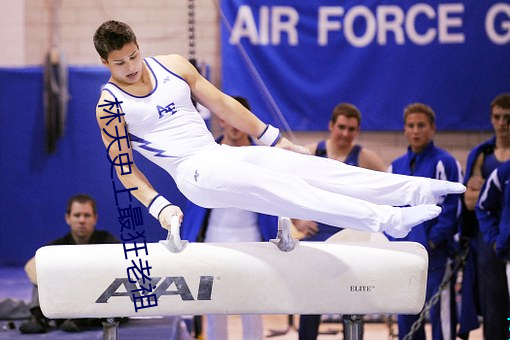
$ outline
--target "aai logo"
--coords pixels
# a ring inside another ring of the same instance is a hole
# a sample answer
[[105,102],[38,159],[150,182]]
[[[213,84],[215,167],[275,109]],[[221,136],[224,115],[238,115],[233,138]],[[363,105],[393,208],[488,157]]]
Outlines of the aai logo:
[[[150,282],[156,286],[154,293],[157,299],[165,295],[175,295],[180,296],[181,300],[185,301],[206,300],[212,300],[212,294],[214,278],[213,276],[200,276],[197,292],[191,291],[185,278],[181,276],[164,277],[163,279],[159,277],[152,277]],[[115,278],[112,282],[98,298],[94,303],[107,303],[110,298],[115,297],[129,297],[133,302],[133,294],[136,298],[140,293],[136,282],[132,282],[127,278]]]

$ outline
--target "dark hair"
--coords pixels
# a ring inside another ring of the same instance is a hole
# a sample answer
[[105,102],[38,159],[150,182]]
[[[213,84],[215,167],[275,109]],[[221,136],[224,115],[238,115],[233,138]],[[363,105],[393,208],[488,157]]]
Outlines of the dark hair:
[[94,46],[100,57],[106,60],[112,51],[122,49],[127,43],[134,43],[138,46],[135,34],[134,33],[130,26],[122,22],[113,20],[109,20],[100,25],[96,31],[93,38]]
[[74,195],[68,200],[66,212],[68,216],[71,212],[71,208],[73,203],[76,202],[81,203],[81,204],[89,202],[92,206],[94,215],[97,215],[96,201],[89,195],[85,194],[78,194]]
[[339,116],[344,116],[348,118],[355,118],[358,122],[358,127],[361,123],[361,113],[359,109],[354,105],[349,103],[341,103],[337,105],[334,107],[330,121],[335,124]]
[[504,93],[499,95],[495,98],[493,100],[491,103],[490,110],[491,115],[494,108],[494,107],[498,106],[504,109],[510,109],[510,94],[506,93]]
[[405,122],[408,115],[412,113],[422,113],[426,115],[429,120],[429,124],[434,125],[435,123],[435,113],[431,107],[425,104],[421,103],[412,103],[405,107],[404,112],[404,122]]
[[251,111],[251,107],[248,101],[245,97],[239,96],[233,96],[233,98],[243,105],[245,108]]

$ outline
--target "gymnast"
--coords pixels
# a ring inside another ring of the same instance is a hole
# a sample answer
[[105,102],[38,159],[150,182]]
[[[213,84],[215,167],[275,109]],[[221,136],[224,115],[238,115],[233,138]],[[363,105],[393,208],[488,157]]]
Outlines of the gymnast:
[[[446,194],[461,194],[466,189],[462,184],[437,180],[378,172],[347,165],[331,159],[309,155],[307,150],[283,137],[278,129],[263,122],[234,99],[223,93],[202,77],[192,64],[179,55],[166,55],[142,58],[135,34],[128,24],[111,20],[101,24],[94,34],[94,45],[102,63],[109,69],[111,76],[101,93],[96,109],[96,116],[103,141],[120,180],[161,224],[163,228],[169,229],[172,216],[183,219],[183,211],[158,193],[133,162],[132,148],[165,170],[174,178],[179,190],[191,201],[206,208],[234,207],[270,215],[312,220],[335,226],[374,232],[385,232],[396,238],[405,237],[413,226],[438,216],[442,209],[435,204]],[[232,147],[217,144],[192,102],[192,98],[234,127],[258,138],[260,146]]]

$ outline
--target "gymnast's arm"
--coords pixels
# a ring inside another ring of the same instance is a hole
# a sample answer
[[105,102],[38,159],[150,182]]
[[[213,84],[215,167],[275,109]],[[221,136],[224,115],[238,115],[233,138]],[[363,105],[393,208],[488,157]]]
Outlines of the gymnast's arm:
[[[266,128],[266,125],[256,116],[236,100],[220,91],[199,73],[194,66],[181,56],[173,54],[158,57],[159,61],[168,68],[179,75],[187,82],[190,87],[193,99],[197,100],[201,104],[227,123],[248,134],[255,137],[259,137]],[[297,145],[282,137],[276,146],[303,153],[309,153],[301,146]]]
[[[114,102],[113,95],[103,90],[96,109],[96,118],[101,132],[101,136],[104,144],[107,149],[110,160],[115,166],[116,173],[119,179],[126,189],[136,188],[138,189],[130,191],[141,203],[148,207],[159,194],[153,187],[143,173],[139,170],[134,162],[131,146],[128,138],[127,126],[123,115],[114,118],[110,117],[104,118],[108,115],[100,105],[107,102]],[[174,205],[169,205],[168,207],[164,207],[158,217],[161,224],[164,228],[170,230],[170,219],[173,215],[177,215],[182,222],[183,214],[180,208]],[[116,139],[115,136],[124,137]]]
[[359,167],[377,171],[384,172],[385,172],[387,168],[384,163],[380,156],[377,153],[372,150],[366,148],[362,148],[359,157]]

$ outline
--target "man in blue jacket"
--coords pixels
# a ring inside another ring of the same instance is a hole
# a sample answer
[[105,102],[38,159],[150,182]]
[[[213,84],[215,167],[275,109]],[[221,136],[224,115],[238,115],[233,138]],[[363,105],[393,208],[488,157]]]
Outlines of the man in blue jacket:
[[501,299],[501,292],[506,293],[507,282],[505,264],[495,253],[491,245],[485,241],[479,228],[478,221],[474,210],[480,194],[481,187],[494,169],[510,159],[510,142],[507,122],[510,117],[510,93],[502,93],[494,98],[490,105],[490,117],[494,132],[494,136],[488,140],[476,146],[470,153],[467,160],[464,184],[466,185],[467,189],[463,196],[463,204],[461,232],[462,239],[469,241],[470,251],[464,270],[461,292],[462,300],[462,308],[460,314],[459,338],[467,339],[471,330],[479,327],[478,319],[476,314],[481,313],[483,320],[483,331],[485,339],[498,340],[508,339],[506,327],[501,327],[502,324],[506,324],[507,312],[509,308],[508,295]]
[[[206,209],[192,203],[188,202],[185,212],[186,216],[181,227],[182,238],[194,242],[228,242],[265,241],[276,238],[278,222],[278,218],[274,216],[269,216],[235,208]],[[222,121],[223,135],[216,139],[218,143],[238,147],[254,145],[254,141],[245,133]],[[207,340],[228,340],[227,315],[207,315]],[[262,340],[264,337],[262,319],[261,315],[242,315],[243,339]],[[247,108],[250,109],[248,101],[242,97],[233,97]]]
[[[435,132],[435,112],[428,106],[421,103],[415,103],[407,106],[404,111],[404,133],[409,143],[407,153],[393,161],[390,167],[390,171],[397,174],[411,175],[458,182],[462,181],[461,167],[458,161],[446,151],[435,146],[433,140]],[[411,241],[420,243],[428,250],[429,258],[426,300],[428,301],[438,290],[448,268],[452,252],[453,238],[458,229],[458,221],[461,203],[459,195],[448,195],[441,204],[442,212],[437,218],[423,223],[415,227],[404,239],[389,239],[399,241]],[[430,317],[432,328],[433,340],[455,339],[455,315],[453,287],[453,281],[441,295],[441,300],[430,309]],[[398,315],[399,339],[403,339],[410,331],[413,323],[418,319],[418,315]],[[425,339],[423,324],[411,339]],[[443,313],[446,309],[450,313]]]
[[[510,161],[507,161],[493,171],[483,186],[479,200],[475,209],[479,224],[480,230],[485,240],[494,250],[497,256],[504,260],[508,263],[510,259],[510,168]],[[506,316],[510,315],[508,310]]]
[[[510,332],[507,326],[502,326],[510,315],[510,304],[508,279],[510,252],[510,160],[508,160],[492,171],[483,184],[475,209],[481,235],[485,244],[494,258],[492,262],[494,270],[485,272],[485,280],[489,282],[496,282],[498,286],[491,286],[497,288],[490,292],[491,299],[485,302],[484,306],[488,305],[493,308],[484,310],[484,320],[488,319],[487,328],[484,323],[484,335],[487,339],[487,334],[492,334],[494,339],[506,339],[510,338]],[[508,114],[504,117],[507,132],[506,137],[507,145],[510,145],[510,111],[506,110]],[[482,298],[488,296],[484,294]]]

